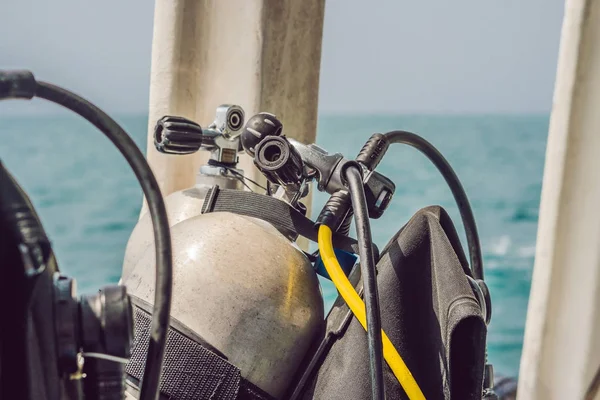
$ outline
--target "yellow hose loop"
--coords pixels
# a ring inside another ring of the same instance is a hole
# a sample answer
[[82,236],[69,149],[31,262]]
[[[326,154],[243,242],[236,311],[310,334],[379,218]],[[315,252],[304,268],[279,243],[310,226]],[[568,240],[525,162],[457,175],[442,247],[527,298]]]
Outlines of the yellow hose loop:
[[[332,241],[332,231],[327,225],[321,225],[318,232],[318,244],[321,258],[328,273],[332,281],[340,294],[365,330],[367,330],[365,305],[361,298],[345,275],[340,265],[334,252]],[[383,330],[382,335],[383,354],[386,361],[406,393],[410,400],[425,400],[425,397],[410,371],[397,351]]]

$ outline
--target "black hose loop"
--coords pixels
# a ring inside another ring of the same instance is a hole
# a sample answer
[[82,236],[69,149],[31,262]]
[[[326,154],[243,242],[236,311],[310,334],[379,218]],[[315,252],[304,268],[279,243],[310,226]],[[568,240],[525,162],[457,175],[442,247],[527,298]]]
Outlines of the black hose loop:
[[147,199],[154,232],[156,259],[156,270],[155,295],[148,353],[141,388],[140,400],[154,400],[158,394],[162,364],[169,323],[172,294],[172,252],[169,226],[165,204],[158,183],[143,154],[127,133],[110,117],[97,107],[85,99],[67,90],[51,84],[38,81],[35,96],[42,98],[58,104],[78,114],[90,122],[106,135],[118,149],[130,165],[138,180]]
[[471,270],[475,279],[484,280],[483,261],[479,237],[474,215],[465,191],[458,177],[447,160],[444,157],[433,145],[423,138],[416,134],[405,131],[392,131],[385,134],[390,144],[395,143],[406,144],[411,146],[422,152],[436,167],[443,176],[451,191],[457,204],[465,230],[469,253]]

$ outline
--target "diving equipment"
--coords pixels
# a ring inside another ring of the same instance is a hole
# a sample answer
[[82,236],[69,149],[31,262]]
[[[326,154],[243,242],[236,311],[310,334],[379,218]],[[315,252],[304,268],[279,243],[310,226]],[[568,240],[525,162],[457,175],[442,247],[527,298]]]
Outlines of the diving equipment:
[[[338,299],[328,317],[323,319],[323,301],[315,271],[320,260],[335,260],[340,249],[354,257],[360,252],[363,265],[352,267],[348,280],[360,296],[373,282],[380,297],[364,294],[364,303],[381,304],[381,324],[393,346],[427,398],[493,399],[493,371],[485,356],[485,342],[491,307],[481,268],[479,244],[472,214],[459,180],[436,149],[416,135],[401,131],[373,135],[355,161],[285,137],[282,124],[271,114],[260,114],[263,128],[249,123],[243,128],[243,112],[236,106],[222,106],[209,129],[179,117],[165,117],[156,124],[155,145],[159,151],[175,155],[210,150],[212,159],[201,169],[196,187],[178,194],[192,205],[189,213],[172,225],[175,277],[171,276],[171,252],[167,213],[155,180],[142,156],[119,126],[88,102],[59,88],[37,81],[28,73],[0,75],[0,97],[41,97],[55,101],[85,116],[115,142],[135,170],[149,202],[150,214],[142,217],[155,223],[156,239],[139,249],[125,278],[131,298],[121,286],[75,300],[73,280],[58,274],[51,248],[37,217],[25,197],[0,215],[4,235],[0,245],[2,263],[16,261],[2,280],[0,311],[16,328],[0,330],[0,391],[19,381],[31,392],[29,398],[53,400],[61,390],[69,398],[93,397],[122,398],[123,364],[131,338],[131,314],[135,315],[134,345],[126,367],[128,395],[146,400],[162,397],[180,400],[207,398],[223,400],[290,398],[294,399],[369,398],[384,389],[388,398],[408,398],[387,364],[383,364],[383,386],[372,372],[379,362],[370,347],[379,340],[366,340],[377,324],[377,311],[367,318],[367,334],[342,299]],[[439,206],[420,209],[379,254],[366,229],[358,233],[359,242],[347,236],[348,223],[354,215],[357,225],[368,224],[368,218],[379,218],[388,206],[395,188],[390,180],[374,170],[390,143],[407,143],[423,151],[441,170],[457,200],[469,241],[470,267],[448,215]],[[305,254],[294,244],[297,235],[316,240],[317,225],[306,217],[302,202],[311,181],[331,195],[317,222],[331,227],[331,242],[326,254]],[[243,172],[236,168],[237,154],[251,142],[255,161],[271,186],[266,195],[243,190]],[[0,168],[1,200],[17,187]],[[23,331],[46,324],[45,335],[27,337]],[[17,288],[24,301],[12,307],[11,289]],[[367,250],[372,249],[377,268],[374,283],[366,274],[376,271]],[[169,319],[171,278],[176,291]],[[63,371],[74,371],[82,356],[87,362],[73,374]],[[26,314],[34,324],[23,323]],[[23,365],[37,369],[25,372]]]
[[[396,381],[383,380],[382,358],[376,349],[381,346],[379,314],[374,262],[378,261],[379,272],[402,264],[396,256],[391,267],[381,258],[368,233],[368,218],[380,218],[390,204],[395,188],[393,182],[375,170],[391,143],[413,144],[431,158],[452,187],[465,223],[473,271],[456,263],[462,253],[459,245],[437,244],[429,249],[442,259],[453,260],[451,271],[423,277],[423,284],[438,288],[437,276],[444,276],[464,301],[451,308],[451,297],[445,296],[438,303],[440,324],[448,324],[446,312],[458,313],[448,326],[457,331],[436,347],[444,359],[444,373],[429,368],[430,375],[424,375],[426,359],[415,364],[414,352],[398,339],[413,341],[395,326],[386,341],[387,354],[396,347],[408,355],[399,378],[417,370],[414,398],[431,397],[438,393],[436,373],[454,374],[453,382],[444,380],[444,396],[454,393],[468,394],[469,398],[493,398],[492,388],[482,387],[492,381],[491,368],[485,366],[485,326],[489,318],[489,296],[479,269],[480,251],[474,219],[464,192],[451,168],[434,148],[416,135],[405,133],[373,134],[363,147],[355,161],[349,160],[340,154],[330,154],[316,145],[300,143],[283,135],[283,124],[271,113],[259,113],[248,120],[239,137],[243,149],[254,158],[254,163],[267,179],[269,190],[264,194],[224,188],[207,180],[201,196],[195,196],[197,215],[177,223],[172,228],[176,255],[176,290],[183,297],[175,300],[178,314],[173,313],[172,334],[185,337],[194,343],[184,346],[168,345],[163,393],[175,399],[198,398],[210,388],[218,392],[214,398],[243,398],[247,395],[228,397],[229,389],[219,390],[206,371],[226,361],[233,370],[226,377],[240,375],[242,380],[224,385],[245,394],[244,387],[254,383],[258,398],[312,398],[315,374],[321,374],[331,356],[336,358],[335,343],[354,336],[340,336],[353,320],[347,312],[340,327],[330,331],[329,320],[338,316],[328,315],[325,335],[322,322],[315,317],[313,328],[302,332],[300,346],[294,346],[286,378],[266,369],[252,375],[252,371],[261,368],[261,360],[274,358],[273,349],[281,353],[289,344],[289,334],[277,336],[269,346],[260,341],[266,334],[261,324],[243,317],[261,310],[280,333],[283,320],[270,310],[280,309],[277,287],[283,286],[287,292],[299,285],[310,290],[295,292],[291,299],[311,311],[322,302],[317,284],[310,283],[323,260],[318,253],[309,256],[316,271],[311,270],[309,261],[292,243],[300,235],[316,242],[317,225],[306,217],[301,201],[307,194],[308,183],[316,181],[318,189],[331,195],[316,222],[332,228],[333,254],[351,253],[350,262],[359,253],[366,259],[360,266],[363,282],[359,281],[357,289],[364,288],[368,343],[369,379],[363,382],[372,388],[369,398],[382,398],[384,393],[404,393]],[[144,272],[153,261],[151,255],[141,254],[125,282],[140,291],[133,298],[139,310],[148,306],[151,293]],[[277,252],[276,246],[299,256],[294,267],[268,255]],[[184,363],[200,371],[190,380],[181,374],[181,357],[197,353],[202,355]],[[394,301],[399,295],[390,291],[386,282],[386,314],[391,304],[403,311],[408,298],[399,303]],[[155,144],[169,137],[176,140],[190,135],[169,135],[174,126],[156,129]],[[133,387],[140,372],[135,350],[127,372]],[[235,243],[235,250],[242,250],[242,256],[222,248],[233,234],[248,238]],[[302,275],[291,281],[274,283],[272,274],[281,270],[289,279],[291,270]],[[460,362],[455,353],[470,335],[476,338]],[[348,237],[349,221],[355,215],[360,242]],[[155,145],[158,150],[202,147],[188,143],[170,143],[166,146]],[[193,122],[174,117],[166,117],[172,122],[188,130]],[[217,164],[214,155],[208,164],[222,167],[221,173],[228,173],[236,164]],[[265,287],[274,294],[262,305],[255,294],[265,294]],[[328,385],[318,384],[320,398],[330,398]],[[258,225],[280,239],[269,238],[247,222]],[[203,130],[195,123],[196,143],[202,143]],[[424,242],[418,240],[404,252],[420,248]],[[251,344],[244,332],[257,332]],[[279,380],[280,386],[274,389],[267,380]],[[228,300],[226,311],[214,305]],[[403,365],[402,358],[395,356],[394,366]],[[439,228],[436,234],[443,238],[448,233]],[[364,387],[354,389],[365,399]],[[142,336],[144,330],[136,326],[136,336]],[[372,263],[367,250],[372,247],[374,255]],[[241,326],[229,321],[230,315],[235,321],[243,320]],[[255,251],[260,246],[265,247],[266,253]],[[265,259],[267,266],[255,267]],[[466,368],[472,368],[470,373],[459,373]],[[426,263],[428,259],[418,258],[418,263]],[[238,289],[243,283],[249,292]],[[177,386],[193,385],[177,391]],[[259,352],[248,351],[250,345]],[[441,325],[428,325],[429,330]],[[235,229],[242,226],[246,233]]]
[[[180,117],[164,117],[158,121],[154,137],[156,150],[169,154],[186,154],[198,150],[211,151],[209,163],[199,169],[196,186],[170,195],[165,201],[169,215],[174,252],[174,295],[171,315],[175,324],[172,328],[195,343],[198,352],[210,352],[238,368],[242,378],[274,398],[282,398],[324,326],[323,301],[318,279],[308,258],[289,238],[272,225],[260,219],[223,212],[202,214],[205,199],[212,188],[243,190],[243,171],[236,169],[237,152],[241,149],[239,135],[243,117],[233,119],[236,130],[226,128],[233,118],[224,118],[225,124],[216,122],[204,130],[198,124]],[[142,217],[132,234],[127,247],[122,280],[129,288],[134,303],[139,309],[152,302],[154,282],[148,271],[154,264],[154,255],[149,250],[152,240],[146,233],[146,217]],[[127,369],[134,392],[140,372],[134,349],[134,356]],[[166,393],[177,398],[203,397],[201,385],[183,394],[173,393],[164,385]],[[178,365],[166,365],[164,375],[176,381],[182,378]],[[141,335],[142,326],[136,320],[136,336]],[[173,353],[167,352],[167,360],[181,349],[173,348]],[[241,110],[238,106],[222,106],[223,111],[229,108]]]
[[[0,163],[0,262],[2,277],[0,281],[0,312],[3,322],[0,332],[0,398],[16,398],[41,400],[122,399],[125,391],[124,367],[130,354],[133,331],[133,314],[129,296],[124,286],[107,286],[94,295],[77,298],[74,280],[60,273],[50,243],[31,201],[13,177]],[[165,208],[156,180],[143,156],[131,138],[114,120],[88,101],[60,87],[36,80],[30,71],[0,71],[0,99],[12,98],[28,99],[39,97],[61,105],[82,116],[104,133],[115,145],[130,164],[148,200],[156,242],[156,274],[154,292],[154,316],[151,326],[151,341],[146,349],[147,359],[140,396],[144,400],[156,399],[171,302],[171,246]]]

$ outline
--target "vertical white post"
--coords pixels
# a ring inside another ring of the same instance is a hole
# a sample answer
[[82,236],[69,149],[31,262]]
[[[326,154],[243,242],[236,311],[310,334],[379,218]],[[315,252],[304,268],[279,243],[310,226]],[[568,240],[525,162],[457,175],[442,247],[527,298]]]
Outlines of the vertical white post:
[[600,0],[567,0],[564,17],[554,98],[547,148],[538,232],[536,256],[520,371],[518,393],[518,399],[583,399],[587,388],[600,364]]
[[[313,142],[316,134],[317,107],[324,8],[324,0],[156,0],[152,58],[147,157],[164,195],[192,186],[198,168],[206,159],[206,155],[201,153],[185,156],[175,156],[160,154],[154,149],[152,136],[155,122],[164,115],[178,115],[192,119],[204,126],[212,121],[217,106],[224,103],[241,104],[248,118],[259,111],[273,112],[283,121],[285,134],[304,142]],[[240,165],[249,177],[261,180],[248,156],[242,155]]]

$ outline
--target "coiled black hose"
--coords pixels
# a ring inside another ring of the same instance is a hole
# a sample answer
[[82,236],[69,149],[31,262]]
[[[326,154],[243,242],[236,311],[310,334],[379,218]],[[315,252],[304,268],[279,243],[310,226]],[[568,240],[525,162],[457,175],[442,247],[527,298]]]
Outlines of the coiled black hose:
[[47,83],[38,81],[35,90],[35,96],[54,102],[80,115],[91,123],[104,133],[119,150],[131,167],[137,178],[147,199],[154,232],[156,255],[156,286],[149,347],[141,389],[140,400],[154,400],[158,393],[163,356],[165,347],[169,322],[172,293],[172,253],[170,233],[165,205],[159,186],[144,156],[128,134],[109,116],[93,104],[77,95],[57,86]]
[[407,144],[421,151],[433,163],[443,176],[451,191],[457,204],[459,210],[466,234],[468,248],[472,273],[475,279],[484,280],[484,274],[482,256],[477,228],[473,212],[464,189],[458,177],[448,162],[444,157],[433,145],[423,138],[413,133],[405,131],[392,131],[385,134],[385,138],[391,143]]

